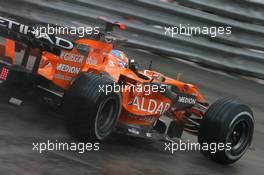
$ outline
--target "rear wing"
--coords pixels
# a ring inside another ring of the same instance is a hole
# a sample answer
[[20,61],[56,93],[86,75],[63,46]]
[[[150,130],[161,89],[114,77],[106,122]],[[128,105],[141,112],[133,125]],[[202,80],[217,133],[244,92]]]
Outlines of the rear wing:
[[14,62],[15,42],[17,45],[17,42],[25,46],[25,51],[22,62],[22,66],[26,66],[31,52],[34,48],[34,53],[37,57],[32,72],[35,73],[37,72],[41,59],[43,50],[60,56],[61,50],[66,50],[71,51],[75,45],[71,41],[61,38],[57,36],[46,34],[48,33],[43,33],[37,28],[32,27],[24,24],[19,23],[19,22],[2,17],[0,17],[0,36],[6,38],[5,44],[5,48],[0,48],[4,53],[5,57],[9,58],[12,65]]
[[32,48],[38,48],[43,51],[56,52],[61,49],[68,50],[72,50],[74,46],[72,42],[54,35],[50,35],[46,33],[43,33],[37,28],[26,25],[3,17],[0,17],[0,36],[22,43]]

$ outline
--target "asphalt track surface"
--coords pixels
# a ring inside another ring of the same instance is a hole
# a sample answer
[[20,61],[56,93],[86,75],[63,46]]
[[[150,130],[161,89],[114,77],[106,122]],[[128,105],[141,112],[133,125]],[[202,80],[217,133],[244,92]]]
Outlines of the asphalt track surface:
[[[41,98],[31,89],[23,90],[21,93],[20,87],[13,87],[9,89],[0,88],[0,175],[47,175],[51,174],[66,175],[91,175],[96,174],[115,175],[119,174],[130,175],[166,175],[180,174],[193,175],[230,174],[248,175],[249,174],[262,174],[264,166],[264,143],[263,137],[264,113],[263,99],[264,97],[264,85],[253,80],[249,80],[241,77],[207,69],[175,59],[166,58],[143,51],[130,48],[123,48],[129,57],[136,60],[145,67],[152,59],[153,63],[153,68],[175,78],[177,72],[181,72],[183,81],[195,84],[205,96],[210,103],[221,97],[233,97],[251,106],[255,116],[255,130],[253,143],[251,147],[242,159],[233,165],[225,166],[215,163],[207,159],[200,153],[196,151],[182,151],[171,154],[164,151],[164,144],[161,142],[153,142],[129,137],[116,136],[106,143],[100,146],[100,151],[96,152],[88,152],[81,154],[75,152],[57,151],[45,152],[41,154],[33,150],[32,142],[45,142],[48,140],[67,142],[75,141],[69,135],[65,127],[63,116],[59,115],[56,110],[45,104]],[[20,107],[6,103],[11,96],[24,99],[24,103]],[[196,140],[195,137],[185,134],[183,140]]]

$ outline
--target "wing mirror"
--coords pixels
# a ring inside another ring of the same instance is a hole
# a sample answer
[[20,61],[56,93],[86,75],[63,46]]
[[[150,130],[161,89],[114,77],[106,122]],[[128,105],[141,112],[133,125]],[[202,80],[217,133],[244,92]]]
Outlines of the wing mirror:
[[87,45],[82,44],[78,44],[76,49],[78,49],[76,50],[82,54],[82,55],[87,56],[88,56],[89,52],[91,51],[91,47]]

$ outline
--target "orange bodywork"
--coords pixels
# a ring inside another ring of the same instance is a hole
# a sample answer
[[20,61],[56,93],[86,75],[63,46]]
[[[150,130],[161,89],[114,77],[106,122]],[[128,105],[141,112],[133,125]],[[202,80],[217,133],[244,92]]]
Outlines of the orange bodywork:
[[[182,82],[177,79],[173,79],[155,71],[151,70],[144,70],[136,73],[127,67],[128,59],[123,52],[120,57],[119,57],[112,53],[113,49],[113,44],[100,41],[86,39],[83,39],[75,41],[76,46],[81,45],[89,47],[90,49],[86,56],[75,47],[70,51],[62,50],[60,56],[47,52],[42,52],[42,59],[37,73],[62,89],[66,91],[70,88],[72,84],[79,74],[87,72],[91,72],[96,74],[105,73],[111,76],[111,77],[117,85],[121,78],[125,81],[124,86],[120,89],[122,94],[122,109],[119,121],[122,124],[133,124],[147,126],[152,125],[164,112],[170,108],[172,104],[171,100],[163,95],[162,93],[149,91],[147,94],[145,91],[137,92],[128,89],[132,86],[139,86],[145,88],[150,83],[160,83],[177,87],[180,93],[184,93],[196,96],[198,102],[205,103],[205,98],[200,94],[195,86]],[[11,58],[12,63],[14,63],[15,51],[14,53],[15,42],[7,39],[6,44],[5,55]],[[185,115],[185,111],[176,111],[174,114],[176,120],[180,121],[184,119]],[[193,113],[202,118],[203,114],[201,112],[195,109],[191,109]],[[158,78],[162,77],[163,81]]]
[[83,72],[87,72],[90,68],[92,69],[96,65],[103,65],[103,61],[107,55],[112,49],[112,45],[97,41],[89,40],[80,40],[76,41],[76,44],[81,44],[86,45],[92,48],[97,48],[93,50],[86,56],[78,52],[75,47],[71,52],[62,50],[60,56],[55,55],[47,52],[43,52],[42,58],[42,62],[38,71],[39,74],[51,81],[58,86],[66,90],[71,86],[71,82],[77,77],[79,73]]
[[[4,59],[5,65],[16,64],[20,61],[23,68],[15,71],[32,74],[34,79],[41,80],[36,74],[44,78],[56,86],[41,87],[61,97],[61,90],[65,92],[70,89],[72,85],[78,76],[83,73],[92,73],[113,80],[115,84],[119,86],[119,91],[122,97],[122,109],[119,118],[119,124],[130,125],[139,125],[143,128],[151,128],[160,119],[168,114],[167,118],[178,121],[184,121],[188,116],[195,115],[200,119],[203,117],[208,106],[204,98],[195,86],[180,81],[178,77],[171,78],[153,70],[145,70],[139,71],[136,62],[130,59],[122,52],[114,48],[118,42],[123,40],[114,34],[113,30],[116,26],[121,29],[125,29],[124,25],[118,22],[112,22],[103,17],[99,18],[106,23],[105,31],[100,33],[96,36],[90,36],[95,39],[80,39],[73,42],[59,37],[54,37],[47,34],[37,36],[37,32],[33,32],[25,25],[17,23],[20,28],[19,32],[17,28],[10,28],[10,24],[1,26],[4,30],[13,31],[1,34],[1,36],[14,39],[19,43],[9,39],[5,39],[5,44],[0,46],[0,56]],[[15,61],[15,50],[24,50],[23,60]],[[32,70],[27,70],[28,64],[34,62]],[[3,18],[4,23],[9,23],[13,21]],[[34,56],[37,58],[32,61],[30,56]],[[165,86],[165,91],[161,92],[162,86]],[[59,93],[54,92],[58,89]],[[49,87],[55,88],[50,90]],[[7,75],[4,71],[3,75]],[[10,68],[17,68],[15,66]],[[47,85],[45,81],[44,86]]]
[[6,59],[9,63],[14,64],[15,54],[15,43],[14,41],[9,39],[5,39],[5,41],[4,45],[0,45],[0,56],[4,58],[5,58],[5,61]]
[[[144,78],[140,77],[131,70],[126,67],[120,65],[118,61],[120,58],[111,53],[113,46],[110,44],[104,42],[85,39],[76,41],[76,44],[86,45],[92,48],[88,55],[81,55],[75,47],[71,52],[67,51],[63,51],[59,57],[47,52],[44,52],[42,57],[43,59],[38,72],[42,76],[51,81],[58,86],[66,90],[69,89],[72,83],[78,75],[83,72],[92,72],[96,74],[103,72],[108,73],[117,84],[121,76],[125,78],[127,82],[122,91],[122,100],[123,106],[119,121],[120,123],[127,124],[148,125],[152,125],[161,115],[165,111],[171,106],[171,101],[160,93],[151,92],[148,94],[141,92],[129,91],[129,87],[132,85],[136,85],[144,87],[146,83],[152,82],[153,83],[160,83],[160,80],[156,79],[158,77],[164,77],[165,79],[164,84],[174,85],[174,86],[178,87],[179,91],[183,93],[192,94],[196,95],[198,102],[205,102],[205,98],[200,94],[195,86],[167,77],[160,73],[153,71],[147,70],[139,72],[144,76]],[[184,112],[180,111],[181,112],[175,112],[175,118],[181,121],[184,117]],[[192,110],[199,116],[200,115],[199,111]],[[129,59],[124,56],[124,57],[125,62]]]

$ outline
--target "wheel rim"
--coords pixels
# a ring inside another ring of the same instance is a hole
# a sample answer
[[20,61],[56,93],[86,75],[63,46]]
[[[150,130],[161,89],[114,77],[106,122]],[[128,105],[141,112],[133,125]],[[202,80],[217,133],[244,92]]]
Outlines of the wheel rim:
[[106,99],[100,104],[97,116],[95,127],[96,134],[98,138],[99,139],[103,139],[111,133],[116,122],[119,112],[118,103],[115,97],[113,96],[112,96]]
[[250,121],[251,120],[247,120],[249,116],[251,119],[252,117],[250,114],[246,113],[236,116],[240,118],[232,123],[231,128],[227,136],[227,143],[230,143],[231,149],[230,151],[226,151],[226,155],[230,158],[232,159],[236,159],[240,157],[244,154],[250,143],[252,135],[252,127]]
[[248,141],[249,133],[248,131],[249,129],[248,123],[245,121],[243,120],[239,122],[234,126],[234,128],[231,132],[229,137],[229,141],[231,144],[232,148],[237,149],[243,145],[243,143],[247,142]]

